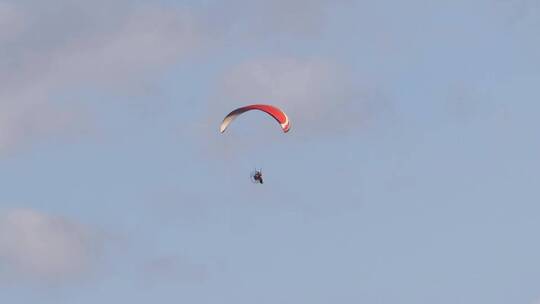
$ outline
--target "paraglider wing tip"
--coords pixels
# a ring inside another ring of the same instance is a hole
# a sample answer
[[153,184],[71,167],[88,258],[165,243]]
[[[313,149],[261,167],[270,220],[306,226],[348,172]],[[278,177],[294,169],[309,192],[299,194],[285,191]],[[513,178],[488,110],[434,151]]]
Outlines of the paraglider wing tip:
[[282,125],[282,129],[284,133],[288,133],[290,130],[290,125],[287,121],[287,123]]

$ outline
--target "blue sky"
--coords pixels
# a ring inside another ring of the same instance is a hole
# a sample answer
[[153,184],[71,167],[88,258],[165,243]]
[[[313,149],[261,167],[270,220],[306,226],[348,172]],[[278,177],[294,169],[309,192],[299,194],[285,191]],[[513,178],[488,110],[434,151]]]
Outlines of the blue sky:
[[[0,1],[0,299],[9,303],[423,303],[540,303],[540,247],[536,233],[540,230],[539,155],[538,129],[540,64],[539,5],[530,0],[408,1],[245,1],[51,1]],[[234,122],[224,136],[217,131],[222,117],[236,106],[261,102],[275,104],[286,110],[292,121],[292,131],[284,136],[273,120],[252,112]],[[249,183],[249,171],[261,166],[266,174],[264,186]]]

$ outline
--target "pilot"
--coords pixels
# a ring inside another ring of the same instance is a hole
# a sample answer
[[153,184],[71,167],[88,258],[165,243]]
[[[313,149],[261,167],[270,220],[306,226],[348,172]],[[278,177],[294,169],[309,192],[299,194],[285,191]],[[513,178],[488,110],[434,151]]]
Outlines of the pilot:
[[262,172],[260,171],[255,171],[257,172],[253,175],[253,179],[257,182],[261,184],[263,184]]

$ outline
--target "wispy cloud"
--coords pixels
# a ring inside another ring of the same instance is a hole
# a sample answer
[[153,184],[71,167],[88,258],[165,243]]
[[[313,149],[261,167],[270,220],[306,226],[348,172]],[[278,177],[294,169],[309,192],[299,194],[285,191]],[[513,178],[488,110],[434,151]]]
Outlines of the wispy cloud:
[[266,102],[282,106],[289,113],[293,123],[294,132],[301,134],[322,134],[339,131],[347,131],[351,128],[365,124],[372,117],[375,106],[383,103],[384,99],[376,85],[369,80],[358,78],[353,82],[351,72],[339,64],[332,61],[318,58],[265,58],[263,59],[246,61],[233,68],[224,75],[220,90],[225,102],[220,108],[231,107],[247,103],[262,103]]
[[531,18],[540,13],[540,5],[538,1],[532,0],[494,0],[496,7],[500,9],[503,14],[511,24],[517,24]]
[[[332,9],[350,1],[348,0],[339,0],[335,1],[319,0],[312,1],[302,0],[295,0],[291,1],[283,0],[269,1],[257,0],[253,1],[245,0],[233,0],[219,5],[215,5],[212,13],[213,19],[218,21],[224,29],[228,30],[232,34],[238,35],[244,39],[248,37],[254,38],[261,37],[265,38],[296,37],[300,36],[307,37],[320,35],[328,21],[328,14]],[[221,6],[221,9],[215,10],[216,6]]]
[[57,135],[63,131],[80,127],[81,101],[73,100],[66,101],[64,96],[80,88],[87,89],[111,90],[133,94],[134,88],[140,87],[143,82],[156,76],[159,72],[180,60],[201,44],[202,38],[198,22],[190,11],[183,9],[171,9],[152,5],[144,6],[125,3],[109,4],[103,1],[94,2],[90,5],[82,1],[62,1],[54,6],[17,2],[0,2],[0,46],[0,82],[0,153],[26,143],[31,143],[33,139],[47,135]]
[[97,235],[82,225],[66,218],[54,216],[30,209],[17,209],[8,211],[0,215],[0,262],[8,271],[6,275],[39,281],[43,280],[48,283],[76,277],[90,270],[99,257],[102,249],[102,241]]
[[16,8],[13,4],[5,2],[0,2],[0,43],[5,43],[13,38],[23,30],[26,24],[23,21],[23,16],[21,11]]

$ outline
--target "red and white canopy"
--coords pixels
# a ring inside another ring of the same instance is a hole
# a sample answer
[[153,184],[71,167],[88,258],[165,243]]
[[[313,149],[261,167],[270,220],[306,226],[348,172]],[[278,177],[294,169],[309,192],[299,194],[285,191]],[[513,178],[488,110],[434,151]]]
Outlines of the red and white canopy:
[[286,134],[290,129],[290,123],[287,115],[280,109],[274,106],[261,104],[250,105],[246,106],[236,109],[227,115],[224,119],[220,127],[220,132],[223,133],[228,127],[231,122],[238,116],[248,111],[255,110],[259,110],[264,112],[268,114],[274,118],[280,125],[282,129]]

